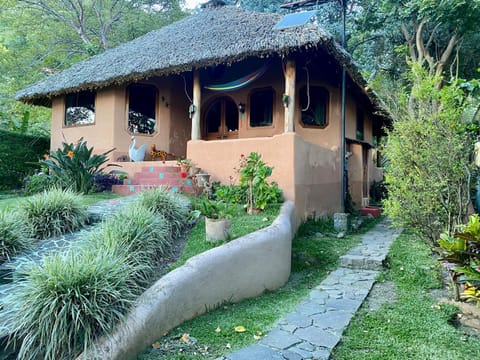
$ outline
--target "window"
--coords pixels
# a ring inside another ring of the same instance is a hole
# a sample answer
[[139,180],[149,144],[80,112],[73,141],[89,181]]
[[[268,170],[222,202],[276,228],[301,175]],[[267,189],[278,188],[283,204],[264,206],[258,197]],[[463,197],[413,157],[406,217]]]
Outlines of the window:
[[301,109],[301,124],[306,127],[323,128],[328,125],[328,108],[329,96],[328,92],[325,88],[318,86],[305,86],[301,88],[299,96]]
[[273,122],[273,118],[274,98],[275,94],[272,88],[268,88],[266,89],[254,90],[250,96],[250,127],[259,127],[272,126]]
[[359,140],[364,140],[364,115],[363,110],[359,107],[357,105],[356,118],[356,139]]
[[91,91],[82,91],[84,92],[75,93],[66,95],[65,100],[65,112],[64,125],[69,126],[86,125],[93,124],[95,119],[95,93]]
[[156,117],[157,89],[154,85],[138,84],[133,84],[128,86],[127,90],[128,96],[128,130],[132,133],[151,134],[155,133]]

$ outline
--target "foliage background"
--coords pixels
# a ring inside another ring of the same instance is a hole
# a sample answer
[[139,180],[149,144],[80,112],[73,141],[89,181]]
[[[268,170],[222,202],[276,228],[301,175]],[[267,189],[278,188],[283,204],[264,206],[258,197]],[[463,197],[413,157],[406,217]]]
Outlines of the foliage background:
[[38,163],[42,155],[47,153],[50,145],[50,138],[37,135],[26,135],[0,130],[0,152],[3,156],[0,156],[0,189],[12,189],[21,186],[24,178],[38,168]]

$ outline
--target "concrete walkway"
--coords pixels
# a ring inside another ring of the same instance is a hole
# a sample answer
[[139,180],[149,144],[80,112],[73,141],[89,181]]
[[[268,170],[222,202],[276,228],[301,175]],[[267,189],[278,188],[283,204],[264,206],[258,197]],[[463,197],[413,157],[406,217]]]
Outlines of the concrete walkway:
[[401,230],[389,228],[389,221],[385,220],[364,235],[362,243],[340,258],[340,267],[332,273],[310,292],[309,296],[299,304],[294,312],[289,314],[280,320],[270,333],[256,344],[230,354],[216,360],[290,360],[313,359],[329,359],[331,352],[340,340],[344,330],[369,293],[375,281],[376,276],[380,273],[391,243],[400,235]]

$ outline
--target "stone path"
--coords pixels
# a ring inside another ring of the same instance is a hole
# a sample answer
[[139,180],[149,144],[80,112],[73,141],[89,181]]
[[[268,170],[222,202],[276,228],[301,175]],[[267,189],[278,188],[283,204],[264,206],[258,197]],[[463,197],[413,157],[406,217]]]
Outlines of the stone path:
[[344,330],[369,293],[382,267],[390,246],[400,233],[400,230],[390,228],[389,222],[385,220],[377,225],[374,229],[364,234],[362,243],[340,258],[340,267],[332,273],[310,292],[309,296],[299,304],[294,312],[289,314],[280,320],[270,333],[256,344],[227,355],[216,360],[290,360],[313,359],[329,359],[332,351],[340,340]]
[[[78,232],[71,233],[56,237],[38,241],[35,249],[27,254],[20,255],[0,265],[0,277],[2,281],[0,287],[0,338],[10,335],[9,327],[11,322],[11,318],[15,316],[16,310],[7,307],[5,301],[6,297],[11,293],[11,289],[15,286],[15,282],[7,279],[11,278],[14,271],[17,271],[27,264],[39,262],[45,256],[51,253],[57,252],[68,247],[85,238],[88,232],[92,230],[95,225],[90,225]],[[138,196],[130,196],[119,198],[106,200],[89,207],[88,212],[89,221],[94,224],[102,220],[107,216],[115,212],[120,208],[136,200]]]

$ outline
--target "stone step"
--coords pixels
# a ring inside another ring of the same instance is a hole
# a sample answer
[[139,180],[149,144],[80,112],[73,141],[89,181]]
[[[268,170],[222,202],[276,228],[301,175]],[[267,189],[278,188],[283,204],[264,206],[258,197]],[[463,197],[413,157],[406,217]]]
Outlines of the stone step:
[[136,172],[139,173],[157,173],[157,174],[161,172],[168,173],[180,173],[180,167],[178,166],[172,166],[167,165],[163,166],[146,166],[142,167],[140,172]]

